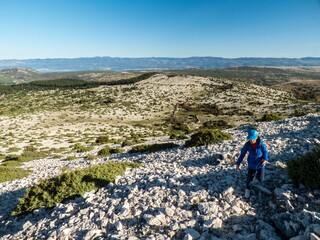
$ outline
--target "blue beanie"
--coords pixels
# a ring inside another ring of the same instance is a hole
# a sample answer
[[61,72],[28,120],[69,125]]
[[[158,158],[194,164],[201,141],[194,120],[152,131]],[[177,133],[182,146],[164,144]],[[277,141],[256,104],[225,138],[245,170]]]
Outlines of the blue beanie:
[[256,130],[252,129],[251,128],[248,132],[248,134],[247,139],[250,140],[256,140],[258,136],[258,132]]

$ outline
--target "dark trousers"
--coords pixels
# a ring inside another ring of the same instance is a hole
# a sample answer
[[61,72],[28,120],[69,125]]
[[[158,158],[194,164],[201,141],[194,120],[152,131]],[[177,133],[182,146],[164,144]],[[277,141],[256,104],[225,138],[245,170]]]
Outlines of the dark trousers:
[[265,167],[261,168],[257,170],[255,170],[248,168],[248,172],[247,179],[246,188],[250,188],[250,184],[254,178],[254,177],[257,172],[257,178],[261,183],[264,179],[265,168],[263,168]]

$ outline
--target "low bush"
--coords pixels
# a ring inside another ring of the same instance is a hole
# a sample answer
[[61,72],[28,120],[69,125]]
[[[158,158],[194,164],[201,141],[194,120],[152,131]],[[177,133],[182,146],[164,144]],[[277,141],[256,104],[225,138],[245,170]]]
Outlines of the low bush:
[[144,145],[140,145],[132,147],[132,148],[129,152],[129,153],[146,152],[154,152],[166,149],[178,147],[179,145],[172,143],[162,143],[160,144]]
[[30,151],[26,151],[26,150],[20,155],[10,154],[6,156],[4,161],[15,161],[24,162],[31,161],[47,157],[47,153],[43,152],[39,151],[41,152],[34,151],[36,152]]
[[301,157],[296,159],[290,160],[287,162],[288,170],[288,174],[294,184],[298,186],[300,182],[301,183],[313,189],[320,189],[320,146],[318,146],[313,149],[313,151]]
[[211,120],[213,121],[208,121],[203,123],[203,128],[212,129],[225,129],[230,128],[233,126],[231,125],[226,121],[224,120]]
[[307,113],[307,112],[295,109],[293,113],[290,115],[293,117],[297,117],[304,116],[309,113]]
[[11,160],[9,161],[4,161],[0,166],[7,167],[17,167],[22,165],[22,163],[18,161]]
[[79,143],[77,143],[73,145],[73,149],[76,150],[77,153],[81,153],[86,152],[93,150],[93,147],[89,146],[84,146]]
[[7,166],[3,164],[1,165],[0,166],[0,182],[12,181],[13,180],[23,178],[28,176],[31,172],[30,170],[27,170],[15,167],[19,164],[15,163],[12,163],[12,162],[7,165]]
[[67,156],[66,159],[67,161],[71,161],[79,159],[75,156]]
[[59,176],[54,178],[41,181],[38,185],[27,188],[25,195],[19,199],[19,204],[12,213],[13,216],[16,216],[29,213],[40,207],[46,207],[51,208],[64,201],[70,199],[83,195],[86,192],[92,191],[104,186],[114,181],[116,177],[123,174],[128,167],[134,168],[135,167],[139,167],[139,164],[133,163],[122,163],[110,162],[105,164],[93,166],[89,168],[67,172],[66,172]]
[[257,121],[259,121],[263,122],[270,121],[275,121],[282,120],[282,117],[276,114],[272,113],[265,113],[262,117],[262,118]]
[[125,150],[121,148],[113,148],[111,149],[110,150],[110,154],[114,154],[123,153]]
[[200,146],[207,145],[219,142],[226,140],[230,140],[233,138],[227,133],[225,133],[218,130],[212,130],[204,129],[197,132],[192,135],[190,140],[186,141],[185,146],[187,147]]
[[96,159],[96,156],[92,155],[93,154],[88,154],[85,158],[86,161],[91,161]]
[[111,148],[109,146],[105,146],[105,147],[100,150],[99,150],[97,155],[100,157],[106,157],[110,155],[111,153],[110,152]]
[[103,144],[111,142],[110,141],[109,137],[107,136],[100,136],[96,138],[95,143],[98,144]]
[[171,132],[170,137],[170,139],[183,140],[189,138],[182,132],[176,131],[172,131],[174,132]]

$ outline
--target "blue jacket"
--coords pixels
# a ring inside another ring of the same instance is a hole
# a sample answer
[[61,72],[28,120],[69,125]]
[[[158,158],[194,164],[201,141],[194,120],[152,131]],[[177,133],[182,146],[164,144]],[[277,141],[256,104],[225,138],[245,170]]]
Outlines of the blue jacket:
[[262,168],[261,163],[264,161],[262,160],[267,160],[268,162],[268,151],[265,144],[262,142],[261,141],[259,137],[258,136],[257,143],[258,143],[257,148],[256,150],[253,150],[251,145],[249,141],[246,142],[242,148],[241,151],[240,155],[237,161],[236,162],[237,165],[240,165],[244,158],[247,152],[249,151],[249,154],[247,158],[249,168],[253,170],[258,170],[256,169]]

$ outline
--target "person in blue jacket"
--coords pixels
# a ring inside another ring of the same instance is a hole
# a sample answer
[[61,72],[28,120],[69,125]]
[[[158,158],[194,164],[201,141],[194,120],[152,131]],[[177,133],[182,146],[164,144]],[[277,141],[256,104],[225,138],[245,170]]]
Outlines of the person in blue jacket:
[[240,155],[236,162],[236,169],[239,170],[239,167],[243,160],[247,152],[249,152],[247,159],[248,165],[248,171],[246,185],[245,197],[250,197],[250,189],[251,183],[256,174],[258,179],[261,183],[264,179],[265,169],[268,159],[268,151],[265,144],[261,141],[257,131],[254,129],[250,129],[248,132],[247,141],[242,148]]

